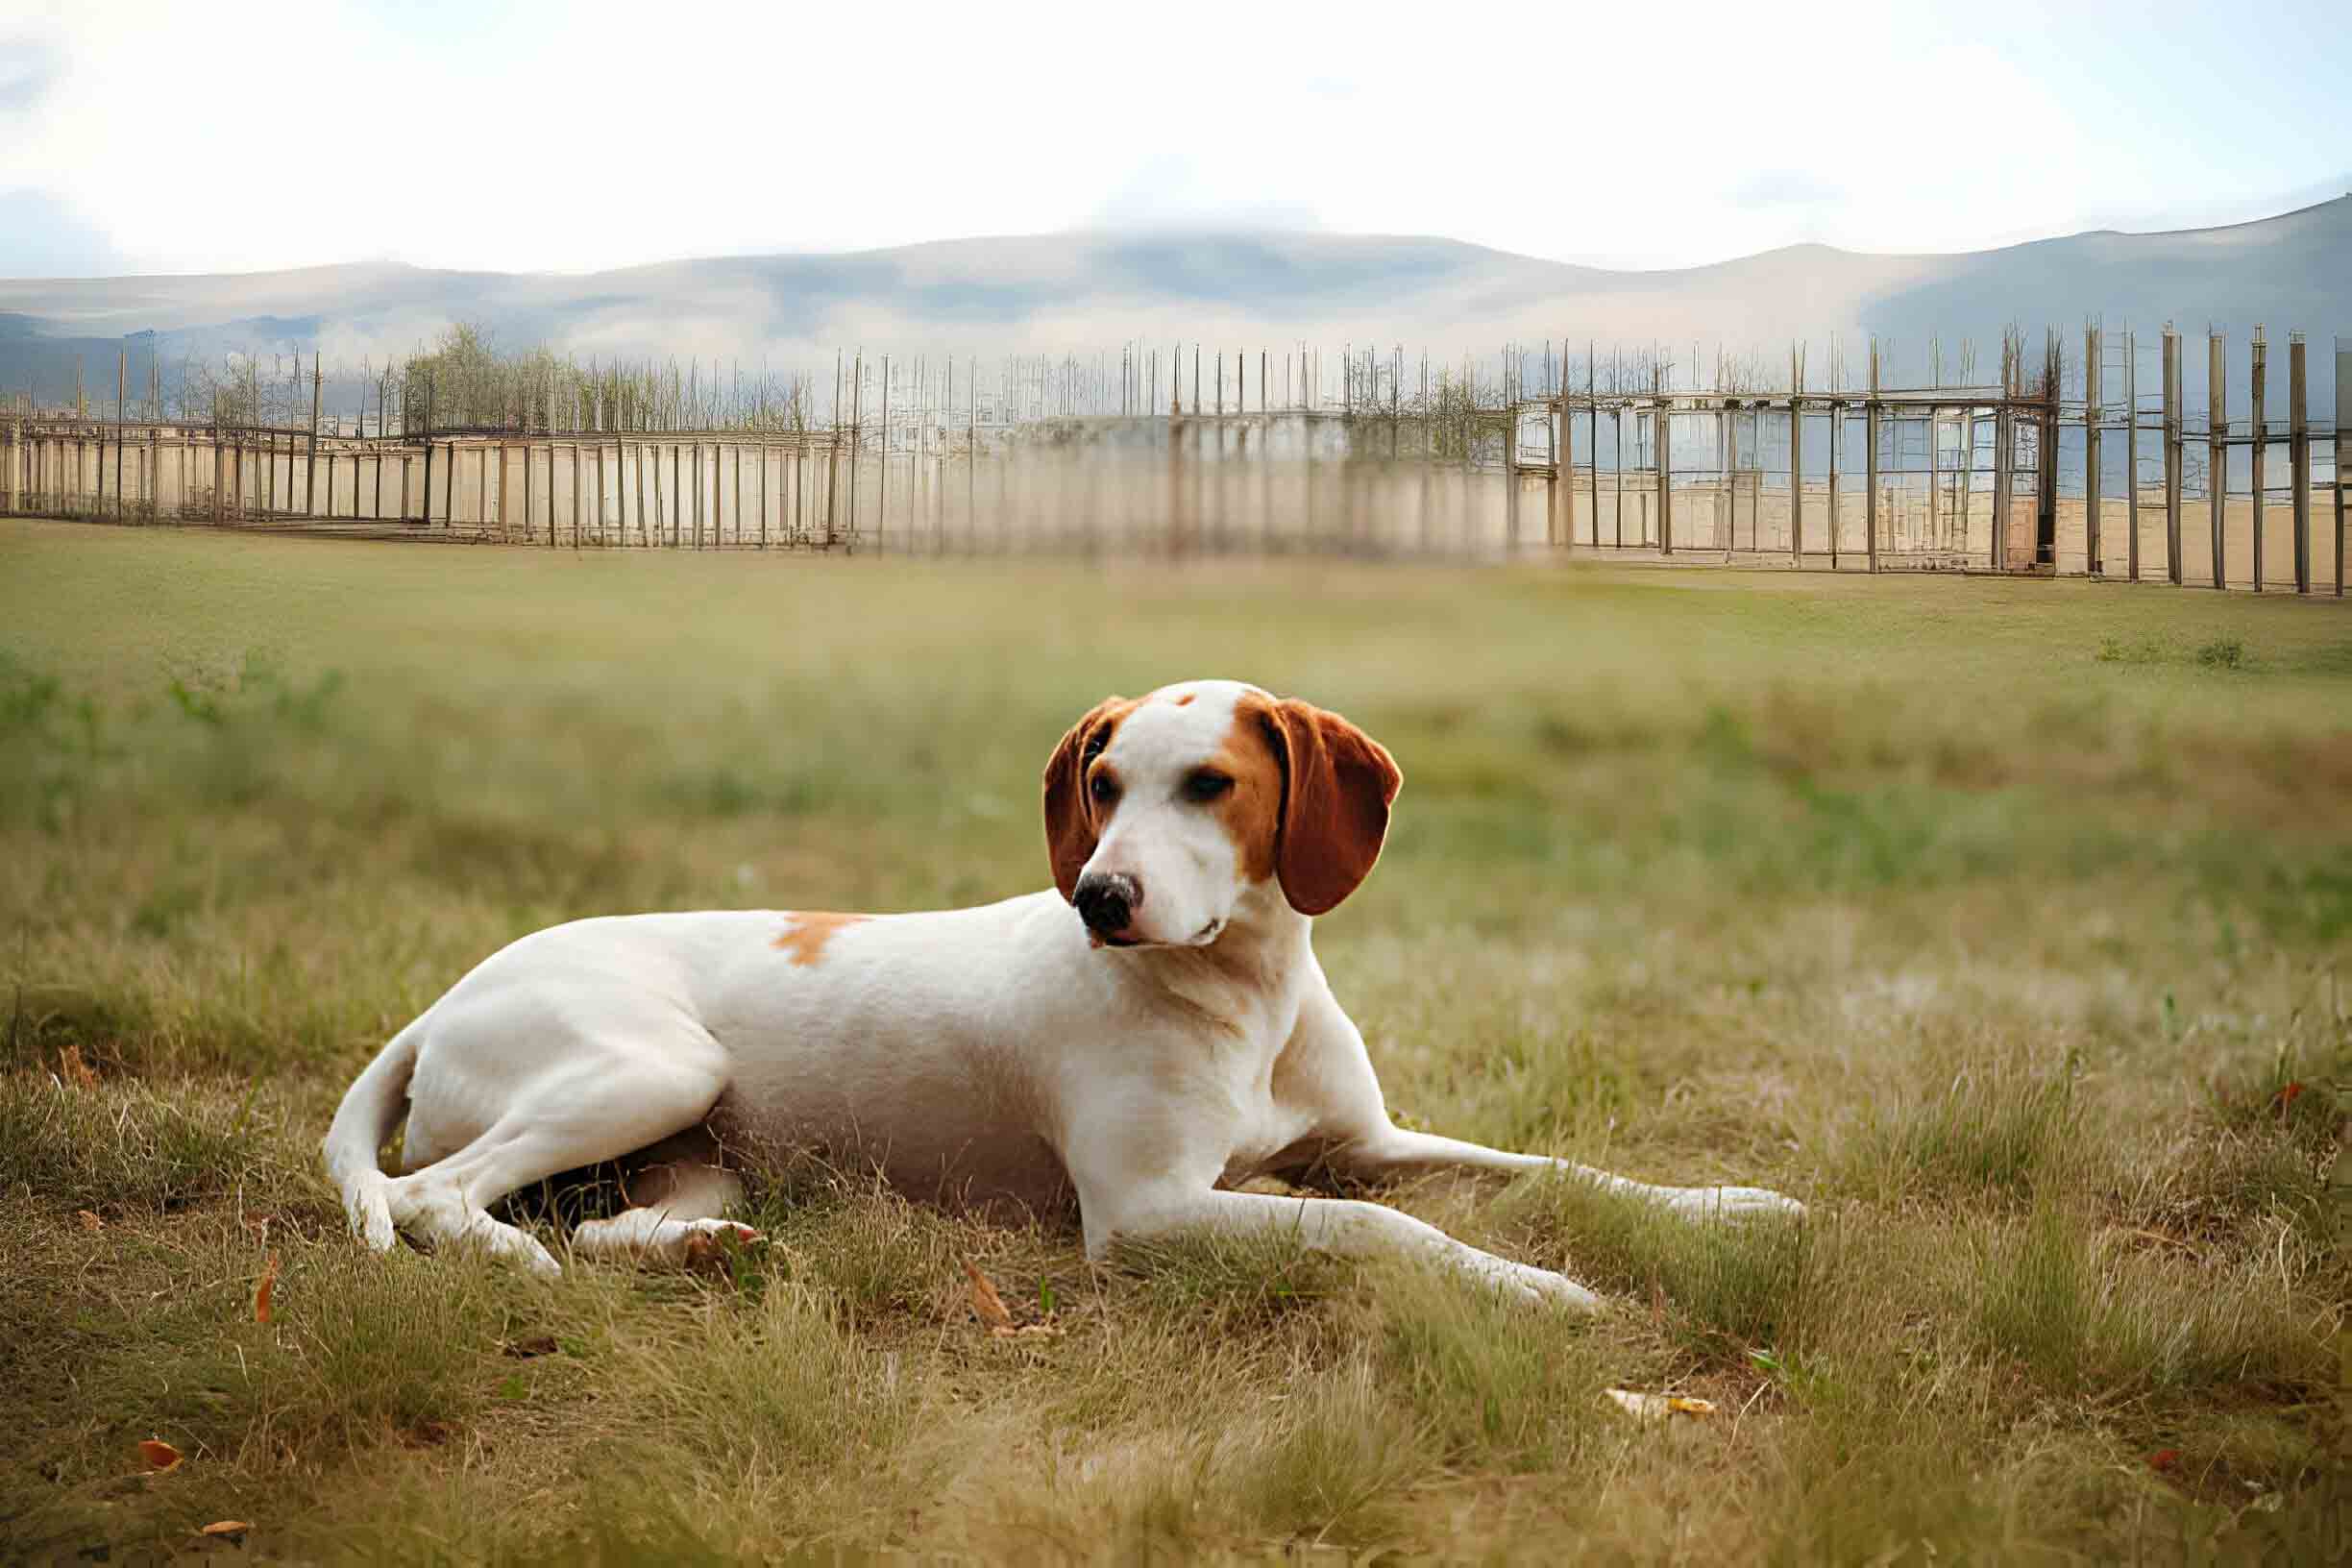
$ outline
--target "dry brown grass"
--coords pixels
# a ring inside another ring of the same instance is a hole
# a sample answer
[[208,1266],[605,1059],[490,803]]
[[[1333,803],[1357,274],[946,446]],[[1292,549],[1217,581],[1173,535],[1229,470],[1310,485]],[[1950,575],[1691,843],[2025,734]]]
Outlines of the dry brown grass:
[[[2352,634],[2338,607],[2062,584],[1255,568],[1104,572],[383,550],[7,524],[0,539],[0,1556],[170,1556],[231,1517],[256,1558],[630,1562],[922,1553],[1054,1560],[1361,1556],[1760,1560],[2307,1559],[2344,1549],[2348,1266],[2339,1151],[2352,1081],[2352,834],[2341,807]],[[1409,775],[1388,857],[1317,943],[1400,1107],[1420,1124],[1667,1178],[1762,1180],[1812,1202],[1804,1230],[1697,1231],[1577,1188],[1426,1185],[1391,1199],[1482,1244],[1578,1273],[1610,1302],[1591,1322],[1511,1309],[1422,1274],[1193,1242],[1092,1269],[1069,1233],[953,1219],[818,1171],[770,1182],[752,1214],[774,1240],[723,1276],[576,1264],[551,1285],[456,1259],[355,1249],[314,1155],[334,1098],[379,1042],[483,953],[527,929],[594,910],[742,904],[881,909],[973,901],[1041,883],[1035,775],[1060,726],[1096,697],[1197,673],[1240,674],[1346,710],[1392,746]],[[1651,1429],[1601,1407],[1604,1385],[1701,1394],[1723,1413]],[[988,1272],[1016,1316],[1060,1333],[992,1337],[972,1319],[966,1261]],[[136,1473],[149,1435],[187,1455],[167,1476]],[[253,1291],[275,1254],[272,1320],[254,1321]]]

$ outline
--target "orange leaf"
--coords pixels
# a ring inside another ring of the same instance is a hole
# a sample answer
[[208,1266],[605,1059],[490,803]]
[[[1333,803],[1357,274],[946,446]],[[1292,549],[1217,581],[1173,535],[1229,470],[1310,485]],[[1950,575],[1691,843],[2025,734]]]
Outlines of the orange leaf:
[[77,1210],[76,1214],[77,1220],[85,1231],[94,1233],[104,1228],[105,1222],[96,1213],[86,1210]]
[[151,1438],[140,1441],[137,1445],[143,1459],[151,1470],[157,1472],[167,1472],[176,1468],[183,1462],[183,1455],[169,1443]]
[[1602,1391],[1605,1399],[1629,1414],[1642,1420],[1660,1421],[1678,1415],[1692,1417],[1711,1416],[1716,1413],[1716,1406],[1703,1399],[1635,1392],[1618,1388],[1607,1388]]
[[974,1262],[968,1259],[963,1263],[968,1279],[973,1309],[984,1325],[993,1330],[1012,1328],[1012,1316],[992,1284]]
[[257,1323],[266,1325],[272,1321],[272,1302],[279,1265],[279,1255],[273,1250],[268,1256],[264,1268],[257,1286],[254,1299],[254,1318]]
[[206,1536],[233,1536],[241,1535],[253,1528],[250,1522],[235,1520],[221,1520],[201,1527],[196,1533]]
[[77,1044],[68,1044],[61,1050],[60,1061],[62,1077],[77,1088],[85,1090],[94,1089],[97,1084],[96,1074],[85,1062]]

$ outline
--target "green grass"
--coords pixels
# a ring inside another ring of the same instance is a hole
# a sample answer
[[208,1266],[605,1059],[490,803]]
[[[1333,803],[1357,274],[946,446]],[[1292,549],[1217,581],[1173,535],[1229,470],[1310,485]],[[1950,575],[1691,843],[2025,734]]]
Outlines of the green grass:
[[[0,1556],[167,1556],[211,1519],[249,1519],[257,1560],[861,1561],[898,1552],[1060,1561],[1440,1555],[1483,1560],[2306,1560],[2344,1550],[2352,1393],[2344,1118],[2352,1082],[2352,624],[2338,605],[2071,583],[1247,565],[1066,567],[415,550],[8,523],[0,536]],[[1390,745],[1408,778],[1379,873],[1318,929],[1317,948],[1400,1110],[1415,1124],[1669,1181],[1755,1181],[1807,1197],[1808,1224],[1709,1232],[1571,1185],[1425,1183],[1385,1196],[1470,1241],[1579,1275],[1607,1298],[1591,1321],[1523,1310],[1404,1264],[1357,1266],[1197,1237],[1089,1265],[1072,1233],[945,1216],[825,1170],[775,1172],[747,1212],[774,1239],[716,1275],[577,1262],[551,1284],[462,1259],[356,1250],[315,1159],[335,1098],[382,1040],[503,941],[577,914],[668,907],[916,908],[989,899],[1045,882],[1036,780],[1062,727],[1103,694],[1233,674],[1341,709]],[[1605,1385],[1704,1396],[1717,1417],[1644,1429],[1600,1405]],[[965,1261],[1058,1334],[993,1339],[972,1320]],[[170,1475],[141,1477],[134,1445],[157,1435],[188,1456]],[[274,1254],[272,1321],[252,1302]]]

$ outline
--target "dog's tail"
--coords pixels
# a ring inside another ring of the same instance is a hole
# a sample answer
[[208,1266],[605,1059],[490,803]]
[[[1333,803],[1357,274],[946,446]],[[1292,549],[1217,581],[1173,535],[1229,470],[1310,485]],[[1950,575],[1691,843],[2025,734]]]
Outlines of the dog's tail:
[[344,1096],[322,1145],[329,1175],[340,1189],[353,1231],[377,1251],[388,1251],[396,1242],[388,1197],[391,1182],[380,1169],[380,1149],[406,1110],[407,1092],[420,1046],[421,1019],[401,1030],[369,1064]]

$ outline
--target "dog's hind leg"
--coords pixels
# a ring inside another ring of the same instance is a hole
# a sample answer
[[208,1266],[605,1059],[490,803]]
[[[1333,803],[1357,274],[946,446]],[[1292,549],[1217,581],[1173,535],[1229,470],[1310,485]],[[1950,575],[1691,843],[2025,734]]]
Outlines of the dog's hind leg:
[[[387,1184],[384,1193],[394,1224],[426,1241],[480,1248],[551,1276],[560,1271],[554,1259],[533,1237],[490,1215],[488,1207],[518,1188],[565,1170],[619,1160],[700,1125],[725,1087],[725,1054],[704,1030],[674,1017],[660,1030],[573,1039],[559,1049],[514,1053],[524,1069],[504,1079],[496,1119],[462,1147]],[[421,1065],[416,1088],[420,1104],[432,1096],[433,1053],[451,1042],[436,1039]]]
[[753,1228],[720,1217],[725,1209],[741,1200],[744,1189],[740,1178],[721,1164],[719,1143],[705,1129],[698,1127],[657,1144],[625,1181],[629,1208],[619,1215],[583,1221],[572,1233],[572,1248],[582,1256],[678,1262],[695,1262],[721,1248],[759,1239]]

